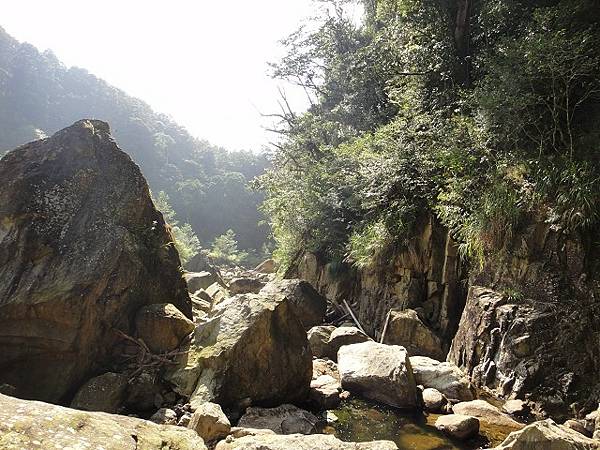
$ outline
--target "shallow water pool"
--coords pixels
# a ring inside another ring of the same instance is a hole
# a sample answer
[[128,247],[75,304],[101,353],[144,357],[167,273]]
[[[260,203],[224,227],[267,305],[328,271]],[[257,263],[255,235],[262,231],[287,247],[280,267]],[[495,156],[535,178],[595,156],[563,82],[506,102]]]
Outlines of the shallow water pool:
[[343,402],[339,408],[331,411],[339,418],[336,422],[328,424],[322,432],[333,434],[341,440],[360,442],[379,440],[390,440],[395,442],[401,450],[405,449],[418,450],[469,450],[492,447],[500,443],[513,430],[504,430],[497,427],[485,426],[482,422],[479,436],[468,441],[458,441],[450,439],[433,426],[439,415],[411,414],[360,399],[351,399]]

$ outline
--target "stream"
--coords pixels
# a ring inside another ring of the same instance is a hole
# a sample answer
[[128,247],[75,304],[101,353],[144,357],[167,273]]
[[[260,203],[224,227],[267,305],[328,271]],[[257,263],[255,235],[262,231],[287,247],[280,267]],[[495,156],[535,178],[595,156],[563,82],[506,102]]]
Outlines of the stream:
[[439,415],[435,414],[409,413],[359,399],[351,399],[343,402],[340,407],[330,411],[339,419],[335,422],[329,424],[321,431],[334,435],[343,441],[363,442],[377,440],[390,440],[395,442],[401,450],[470,450],[493,447],[502,442],[510,432],[500,427],[490,426],[481,422],[480,435],[470,440],[464,441],[459,441],[451,439],[436,429],[434,424]]

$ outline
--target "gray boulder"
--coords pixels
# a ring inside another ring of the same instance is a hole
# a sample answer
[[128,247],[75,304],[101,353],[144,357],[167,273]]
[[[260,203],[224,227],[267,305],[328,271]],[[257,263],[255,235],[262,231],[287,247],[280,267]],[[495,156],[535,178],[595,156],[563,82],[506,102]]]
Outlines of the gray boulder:
[[417,400],[416,385],[408,354],[402,346],[394,346],[376,343],[371,341],[341,347],[338,353],[338,367],[341,378],[342,387],[348,391],[357,393],[369,399],[387,404],[394,407],[406,409],[413,409],[417,407]]
[[399,311],[391,311],[389,315],[386,331],[383,342],[387,344],[404,346],[411,356],[426,356],[434,359],[441,360],[445,359],[446,353],[443,349],[443,344],[441,339],[429,328],[423,323],[415,311],[410,309]]
[[268,408],[250,407],[240,419],[238,423],[238,427],[258,429],[268,429],[273,431],[278,434],[314,434],[317,430],[318,418],[309,412],[292,405],[285,404],[274,408]]
[[461,440],[465,440],[475,436],[479,433],[480,424],[478,419],[474,417],[456,414],[451,414],[449,415],[443,415],[438,418],[435,423],[435,427],[439,430],[454,438]]
[[559,425],[550,419],[535,422],[518,431],[513,432],[494,450],[538,450],[542,449],[546,450],[595,450],[600,448],[600,442],[590,439],[575,431],[562,425]]
[[431,358],[420,356],[412,356],[410,360],[416,382],[426,388],[433,388],[438,390],[449,399],[464,401],[471,401],[474,397],[473,390],[468,379],[458,367],[450,363],[437,361]]
[[88,381],[79,389],[71,403],[71,407],[77,409],[91,411],[100,411],[110,413],[118,413],[124,403],[128,382],[127,377],[121,374],[109,372],[93,378]]

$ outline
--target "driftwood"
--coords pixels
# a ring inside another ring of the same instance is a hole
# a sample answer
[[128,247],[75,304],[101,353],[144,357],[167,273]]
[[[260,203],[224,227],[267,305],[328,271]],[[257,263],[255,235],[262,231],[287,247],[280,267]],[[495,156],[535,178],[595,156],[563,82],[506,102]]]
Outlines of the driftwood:
[[387,314],[386,317],[382,331],[379,342],[382,343],[383,343],[387,330],[392,310],[390,309]]
[[[152,352],[141,338],[134,338],[119,330],[115,330],[120,337],[136,345],[140,351],[133,355],[122,355],[124,362],[129,362],[127,369],[132,370],[128,377],[132,380],[145,371],[158,371],[166,365],[176,364],[175,358],[180,355],[187,354],[189,351],[181,351],[177,349],[169,352],[158,354]],[[191,337],[191,332],[186,339],[187,342]]]
[[342,301],[348,312],[357,326],[361,332],[368,336],[364,329],[356,317],[350,306],[347,302],[346,300],[342,300]]

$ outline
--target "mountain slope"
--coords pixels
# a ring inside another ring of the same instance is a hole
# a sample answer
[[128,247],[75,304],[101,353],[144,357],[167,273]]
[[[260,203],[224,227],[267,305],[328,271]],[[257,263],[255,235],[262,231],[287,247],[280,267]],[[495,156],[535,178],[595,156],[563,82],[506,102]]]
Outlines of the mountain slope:
[[17,42],[0,27],[0,154],[24,143],[49,135],[82,118],[96,118],[108,122],[120,146],[139,164],[153,191],[166,190],[180,220],[190,222],[205,247],[216,237],[230,228],[236,232],[241,248],[261,248],[266,238],[266,229],[258,226],[261,216],[256,207],[262,196],[247,189],[247,182],[264,171],[268,163],[265,157],[246,152],[230,152],[193,137],[182,127],[165,115],[154,112],[146,103],[127,94],[80,68],[67,68],[49,50],[41,53],[30,44]]

